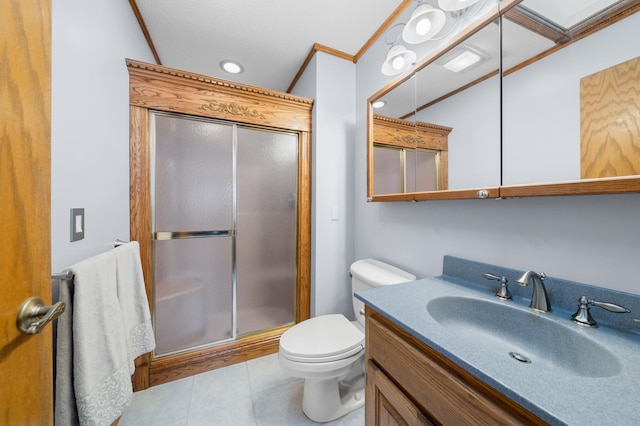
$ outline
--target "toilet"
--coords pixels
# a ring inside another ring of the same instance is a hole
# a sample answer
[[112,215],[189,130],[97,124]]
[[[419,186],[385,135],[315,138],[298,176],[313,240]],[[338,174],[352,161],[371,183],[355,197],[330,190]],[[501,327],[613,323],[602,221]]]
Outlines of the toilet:
[[[338,418],[364,405],[364,361],[365,331],[364,304],[353,296],[353,305],[356,321],[350,321],[342,314],[323,315],[306,320],[293,326],[281,336],[278,356],[280,365],[286,374],[304,379],[302,410],[308,418],[317,422],[327,422]],[[352,264],[350,270],[352,294],[362,290],[416,280],[416,276],[395,267],[373,259],[363,259]]]

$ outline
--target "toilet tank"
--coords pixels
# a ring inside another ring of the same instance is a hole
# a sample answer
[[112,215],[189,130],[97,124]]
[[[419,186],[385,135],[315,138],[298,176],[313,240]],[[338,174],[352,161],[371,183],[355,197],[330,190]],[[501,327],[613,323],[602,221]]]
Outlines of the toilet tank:
[[350,268],[354,314],[359,323],[364,327],[365,320],[364,313],[364,303],[357,299],[354,295],[356,292],[367,289],[406,282],[415,280],[416,276],[398,268],[380,261],[373,259],[363,259],[353,263]]

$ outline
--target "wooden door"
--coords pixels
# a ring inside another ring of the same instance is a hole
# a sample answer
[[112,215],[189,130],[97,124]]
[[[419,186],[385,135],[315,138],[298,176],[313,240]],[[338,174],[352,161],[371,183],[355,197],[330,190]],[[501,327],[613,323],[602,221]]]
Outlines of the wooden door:
[[0,48],[0,289],[0,425],[47,425],[53,423],[52,333],[49,325],[38,335],[29,336],[19,333],[16,324],[16,315],[23,301],[32,296],[41,297],[48,306],[51,302],[50,227],[50,104],[51,92],[50,75],[51,53],[51,0],[2,0],[0,8],[0,26],[2,33]]

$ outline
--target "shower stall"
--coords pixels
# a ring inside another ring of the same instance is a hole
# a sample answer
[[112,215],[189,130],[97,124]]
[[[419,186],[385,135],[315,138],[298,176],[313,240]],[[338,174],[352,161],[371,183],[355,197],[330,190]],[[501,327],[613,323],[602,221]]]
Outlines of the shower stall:
[[294,323],[296,319],[298,152],[298,134],[261,127],[208,118],[154,111],[150,115],[150,169],[152,293],[157,358],[219,345],[256,333]]

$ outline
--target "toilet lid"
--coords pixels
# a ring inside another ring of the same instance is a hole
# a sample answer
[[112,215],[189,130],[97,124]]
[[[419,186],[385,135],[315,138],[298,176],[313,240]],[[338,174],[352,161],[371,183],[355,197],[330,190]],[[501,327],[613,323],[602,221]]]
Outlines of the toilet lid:
[[325,362],[339,360],[360,352],[364,347],[364,334],[345,317],[340,314],[330,314],[308,319],[292,327],[283,334],[280,339],[280,349],[282,354],[293,361],[308,362]]

